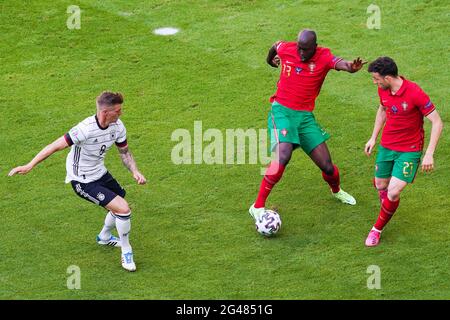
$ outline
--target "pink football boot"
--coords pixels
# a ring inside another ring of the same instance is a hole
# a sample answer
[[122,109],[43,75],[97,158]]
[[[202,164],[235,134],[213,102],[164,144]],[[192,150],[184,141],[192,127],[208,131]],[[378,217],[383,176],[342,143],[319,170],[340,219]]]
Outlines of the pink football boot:
[[372,229],[369,233],[367,238],[365,242],[365,245],[369,247],[377,246],[378,245],[380,240],[380,236],[381,232],[377,231]]

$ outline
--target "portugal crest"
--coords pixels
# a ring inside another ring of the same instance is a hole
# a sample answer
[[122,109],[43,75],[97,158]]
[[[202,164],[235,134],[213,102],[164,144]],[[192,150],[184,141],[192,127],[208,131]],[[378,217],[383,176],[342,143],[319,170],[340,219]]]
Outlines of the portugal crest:
[[404,112],[405,111],[406,111],[408,107],[408,106],[407,102],[402,102],[402,104],[401,104]]
[[314,62],[310,62],[309,65],[310,74],[311,72],[312,74],[315,69],[316,65]]

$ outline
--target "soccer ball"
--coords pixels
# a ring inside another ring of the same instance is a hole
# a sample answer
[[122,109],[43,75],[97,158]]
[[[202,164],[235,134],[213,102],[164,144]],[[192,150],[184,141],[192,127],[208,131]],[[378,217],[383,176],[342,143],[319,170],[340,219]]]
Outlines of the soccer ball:
[[281,219],[279,214],[275,211],[266,209],[263,215],[256,221],[255,226],[256,224],[256,229],[260,234],[265,236],[267,237],[275,235],[280,229],[281,227]]

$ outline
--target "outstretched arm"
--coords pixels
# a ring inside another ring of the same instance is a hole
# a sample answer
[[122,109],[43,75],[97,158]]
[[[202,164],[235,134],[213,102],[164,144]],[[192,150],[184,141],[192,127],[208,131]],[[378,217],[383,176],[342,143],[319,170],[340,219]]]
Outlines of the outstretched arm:
[[376,143],[376,141],[380,131],[383,127],[385,123],[386,119],[386,111],[385,111],[383,106],[381,104],[378,109],[376,117],[372,135],[368,142],[367,142],[365,146],[365,150],[364,150],[367,156],[370,156]]
[[279,66],[280,62],[280,60],[278,56],[277,55],[277,46],[279,42],[278,40],[277,42],[273,44],[271,48],[270,48],[267,56],[266,61],[269,65],[275,68],[276,68]]
[[62,150],[69,146],[67,142],[63,136],[53,142],[42,149],[28,164],[14,168],[10,171],[8,175],[12,176],[16,174],[25,174],[32,170],[36,165],[44,160],[54,153],[58,151]]
[[443,123],[438,112],[435,110],[426,117],[431,121],[432,125],[429,143],[424,156],[422,160],[422,171],[429,172],[434,169],[434,160],[433,156],[440,136],[443,128]]
[[362,61],[359,56],[358,58],[352,61],[341,60],[336,64],[335,69],[339,71],[341,70],[346,71],[350,73],[354,73],[358,71],[362,68],[363,65],[367,63],[367,61]]
[[128,146],[124,146],[126,147],[118,147],[119,153],[123,163],[126,168],[133,174],[133,178],[137,181],[138,184],[145,184],[146,182],[146,178],[138,171],[136,163],[131,153],[128,148]]

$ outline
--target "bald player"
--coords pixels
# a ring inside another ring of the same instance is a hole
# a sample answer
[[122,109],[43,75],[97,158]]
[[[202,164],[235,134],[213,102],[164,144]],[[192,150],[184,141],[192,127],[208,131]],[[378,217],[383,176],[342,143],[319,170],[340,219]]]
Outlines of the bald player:
[[272,161],[266,171],[256,200],[249,210],[250,215],[256,220],[264,213],[266,201],[275,184],[279,182],[294,150],[300,147],[322,171],[322,177],[330,187],[332,195],[343,203],[355,205],[357,200],[340,188],[339,168],[333,163],[325,141],[329,138],[328,133],[317,123],[313,114],[315,102],[327,74],[331,69],[353,73],[359,71],[365,63],[360,58],[350,61],[334,56],[328,48],[318,46],[316,32],[306,29],[300,32],[296,42],[277,41],[269,50],[266,63],[275,68],[281,67],[280,79],[277,84],[277,91],[270,99],[272,106],[268,116],[268,126],[271,138],[271,150],[276,154],[276,160]]

